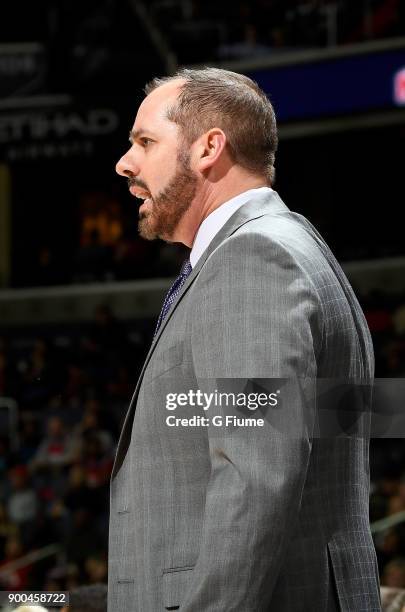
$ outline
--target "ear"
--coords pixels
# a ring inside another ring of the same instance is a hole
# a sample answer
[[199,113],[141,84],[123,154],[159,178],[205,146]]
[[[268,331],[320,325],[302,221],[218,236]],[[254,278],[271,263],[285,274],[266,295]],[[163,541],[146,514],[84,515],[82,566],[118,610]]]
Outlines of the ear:
[[197,167],[196,169],[202,172],[211,168],[218,160],[222,154],[225,148],[227,140],[225,133],[219,128],[212,128],[200,137],[199,140],[197,150]]

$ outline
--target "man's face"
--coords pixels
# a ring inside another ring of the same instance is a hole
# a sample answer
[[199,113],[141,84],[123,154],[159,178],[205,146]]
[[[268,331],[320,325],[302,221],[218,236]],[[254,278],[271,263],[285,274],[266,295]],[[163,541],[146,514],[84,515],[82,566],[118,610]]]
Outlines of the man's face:
[[[168,180],[167,184],[157,195],[152,197],[151,201],[143,204],[139,212],[139,232],[142,237],[150,240],[161,238],[167,241],[172,241],[177,227],[184,214],[189,208],[195,196],[197,187],[197,179],[195,173],[191,170],[190,163],[190,157],[185,150],[177,153],[177,166],[172,178]],[[132,185],[132,179],[129,179],[129,184]]]
[[177,228],[185,213],[190,207],[196,195],[198,180],[190,165],[190,154],[177,126],[166,118],[166,109],[177,100],[179,82],[171,82],[160,87],[147,96],[139,108],[135,122],[130,134],[131,147],[117,164],[116,169],[119,174],[128,178],[129,187],[132,194],[145,200],[139,210],[139,231],[141,236],[149,240],[161,238],[167,241],[175,241]]

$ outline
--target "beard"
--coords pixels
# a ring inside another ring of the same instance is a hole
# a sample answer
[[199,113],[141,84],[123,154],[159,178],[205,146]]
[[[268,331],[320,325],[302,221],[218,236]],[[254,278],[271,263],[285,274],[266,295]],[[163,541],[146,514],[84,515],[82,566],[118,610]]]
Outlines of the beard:
[[190,167],[190,156],[187,152],[181,151],[177,157],[177,165],[175,173],[164,190],[160,192],[156,197],[150,198],[152,205],[151,210],[140,212],[138,227],[139,233],[142,237],[148,240],[153,240],[157,238],[163,239],[167,242],[172,242],[172,238],[176,228],[184,215],[191,205],[197,190],[197,177]]

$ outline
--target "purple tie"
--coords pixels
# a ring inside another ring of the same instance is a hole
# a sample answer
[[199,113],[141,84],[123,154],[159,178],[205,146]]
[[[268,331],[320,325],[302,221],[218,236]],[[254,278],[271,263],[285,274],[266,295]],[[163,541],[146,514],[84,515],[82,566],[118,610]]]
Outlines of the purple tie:
[[192,271],[192,267],[188,258],[183,264],[179,276],[175,280],[167,293],[159,316],[154,334],[154,339],[162,323],[169,311],[172,305],[184,284],[187,278]]

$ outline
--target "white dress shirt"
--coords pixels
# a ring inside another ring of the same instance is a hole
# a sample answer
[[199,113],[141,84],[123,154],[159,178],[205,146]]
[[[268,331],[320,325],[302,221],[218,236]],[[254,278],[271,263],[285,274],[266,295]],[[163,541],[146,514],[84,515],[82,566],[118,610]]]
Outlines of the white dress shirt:
[[222,204],[205,218],[201,224],[196,234],[190,254],[190,262],[193,269],[203,253],[216,235],[234,213],[251,198],[259,194],[273,191],[270,187],[264,186],[265,187],[254,188],[239,194],[230,200]]

